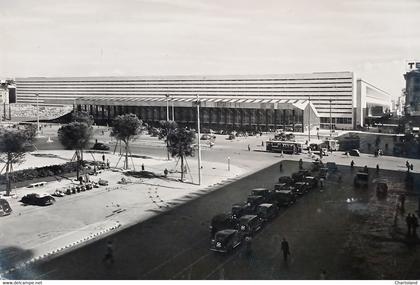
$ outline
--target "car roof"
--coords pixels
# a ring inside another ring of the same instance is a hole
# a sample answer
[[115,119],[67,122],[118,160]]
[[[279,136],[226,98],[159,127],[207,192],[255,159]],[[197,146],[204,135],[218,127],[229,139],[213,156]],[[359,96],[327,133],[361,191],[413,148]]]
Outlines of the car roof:
[[219,231],[215,234],[218,236],[228,236],[233,234],[238,231],[234,229],[225,229],[220,231]]
[[256,188],[252,189],[252,191],[267,191],[270,189],[266,188]]
[[249,194],[248,199],[251,198],[255,198],[255,199],[259,198],[263,198],[263,196],[257,195],[250,195]]
[[277,193],[281,192],[279,193],[284,193],[289,194],[287,193],[292,193],[292,190],[288,189],[279,189],[281,190],[276,190]]
[[263,207],[268,208],[273,206],[273,204],[267,203],[262,203],[264,204],[260,204],[259,207]]
[[247,221],[255,218],[259,216],[256,215],[245,215],[241,217],[240,220],[241,221]]

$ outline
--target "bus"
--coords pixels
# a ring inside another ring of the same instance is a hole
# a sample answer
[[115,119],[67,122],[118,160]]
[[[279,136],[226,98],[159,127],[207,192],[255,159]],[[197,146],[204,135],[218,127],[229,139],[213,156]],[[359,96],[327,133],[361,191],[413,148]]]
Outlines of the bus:
[[276,140],[272,140],[270,141],[266,141],[266,151],[271,152],[279,152],[283,151],[283,153],[290,154],[298,154],[302,153],[303,147],[304,144],[300,142],[284,141]]

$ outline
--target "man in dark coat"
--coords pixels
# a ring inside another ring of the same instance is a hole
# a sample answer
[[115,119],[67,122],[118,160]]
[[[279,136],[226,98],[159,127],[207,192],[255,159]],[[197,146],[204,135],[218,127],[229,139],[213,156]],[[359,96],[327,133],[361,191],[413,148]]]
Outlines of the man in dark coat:
[[283,240],[281,243],[281,249],[283,253],[284,262],[287,262],[288,258],[288,257],[290,254],[290,250],[289,245],[286,239],[284,237]]

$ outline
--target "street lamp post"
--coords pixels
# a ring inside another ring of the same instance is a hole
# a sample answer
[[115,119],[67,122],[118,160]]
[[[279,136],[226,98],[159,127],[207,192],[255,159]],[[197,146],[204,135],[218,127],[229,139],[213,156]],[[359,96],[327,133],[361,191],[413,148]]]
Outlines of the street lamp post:
[[309,95],[309,103],[308,118],[308,142],[310,142],[311,138],[311,99]]
[[331,98],[329,99],[330,105],[330,138],[332,138],[332,100]]
[[168,103],[169,104],[168,102],[169,98],[169,94],[164,95],[166,96],[166,120],[169,121],[169,107]]
[[40,132],[39,116],[39,95],[38,93],[34,94],[36,95],[36,99],[37,113],[37,131],[39,135]]
[[197,103],[196,101],[197,109],[197,129],[198,153],[198,184],[201,185],[201,156],[200,133],[200,101],[198,93],[197,95]]

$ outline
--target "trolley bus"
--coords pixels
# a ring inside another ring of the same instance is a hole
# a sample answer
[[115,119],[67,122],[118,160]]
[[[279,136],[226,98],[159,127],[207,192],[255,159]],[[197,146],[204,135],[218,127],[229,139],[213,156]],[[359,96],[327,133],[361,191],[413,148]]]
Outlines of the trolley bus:
[[282,152],[288,154],[298,154],[302,153],[304,143],[299,142],[285,141],[276,140],[272,140],[270,141],[266,141],[266,151],[271,152]]

